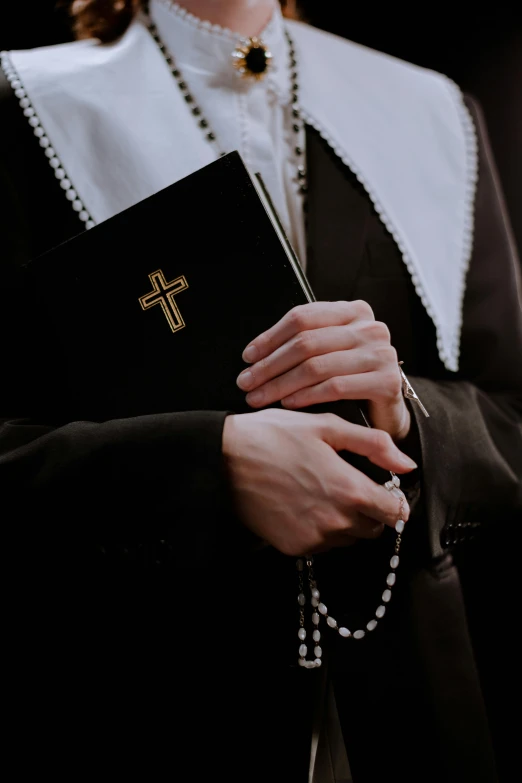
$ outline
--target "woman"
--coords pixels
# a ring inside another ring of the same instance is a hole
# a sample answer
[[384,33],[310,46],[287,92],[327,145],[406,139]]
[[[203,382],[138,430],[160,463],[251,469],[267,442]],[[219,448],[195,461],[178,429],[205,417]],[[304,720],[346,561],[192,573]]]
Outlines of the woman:
[[[448,548],[501,512],[514,518],[522,509],[521,458],[522,326],[513,251],[480,114],[447,79],[282,18],[273,0],[186,0],[183,4],[85,1],[73,3],[79,42],[2,56],[2,175],[9,198],[2,219],[8,382],[4,387],[0,474],[2,497],[14,538],[12,623],[15,747],[29,734],[38,760],[64,776],[103,767],[155,778],[172,769],[197,781],[224,774],[230,780],[378,780],[395,773],[400,780],[495,781],[489,736],[454,565]],[[244,349],[248,368],[237,378],[254,412],[177,412],[102,423],[40,421],[31,415],[37,395],[45,393],[45,355],[29,367],[19,279],[19,265],[59,242],[96,224],[234,148],[263,177],[319,301],[293,312]],[[317,584],[337,624],[320,638],[329,675],[318,651],[306,667],[296,617],[296,555],[327,551],[315,560]],[[410,474],[408,498],[375,483],[335,455],[342,449],[362,454],[393,473]],[[340,399],[365,399],[372,430],[301,410]],[[393,602],[379,600],[400,517],[407,522]],[[405,399],[398,358],[428,413]],[[373,616],[362,634],[342,638]]]

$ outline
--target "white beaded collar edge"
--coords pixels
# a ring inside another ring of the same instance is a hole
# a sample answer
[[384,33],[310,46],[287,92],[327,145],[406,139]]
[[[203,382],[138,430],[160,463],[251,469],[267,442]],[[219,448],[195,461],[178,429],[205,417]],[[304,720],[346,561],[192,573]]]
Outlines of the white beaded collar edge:
[[8,53],[3,50],[0,54],[0,66],[16,97],[23,112],[48,161],[50,166],[54,171],[55,176],[64,192],[64,196],[70,203],[73,210],[86,229],[94,228],[95,223],[73,185],[69,176],[56,152],[52,146],[49,138],[17,72],[12,63]]
[[[299,54],[303,84],[301,104],[304,119],[322,135],[339,158],[354,171],[401,251],[416,290],[436,327],[438,353],[448,370],[457,371],[466,275],[472,250],[474,197],[477,174],[477,147],[473,124],[457,87],[445,77],[390,58],[299,23],[288,24]],[[67,197],[87,227],[126,207],[103,199],[95,210],[91,197],[97,192],[88,170],[78,172],[71,150],[56,142],[54,134],[60,137],[59,118],[42,98],[41,91],[55,75],[56,63],[67,68],[74,51],[80,52],[81,69],[69,70],[68,117],[75,108],[76,93],[81,96],[83,73],[92,85],[100,53],[104,57],[108,50],[89,42],[14,53],[15,65],[5,52],[1,63],[11,83],[17,83],[29,120],[61,181]],[[137,180],[130,191],[136,201],[191,172],[186,167],[196,161],[210,162],[204,149],[193,150],[184,161],[170,161],[169,182],[164,183],[157,171],[141,186]],[[140,46],[154,64],[141,24],[136,22],[121,40],[109,48],[114,70],[121,76],[124,68],[132,68],[134,46]],[[103,81],[97,81],[99,110],[125,111]],[[164,77],[158,65],[153,65],[164,90],[177,90],[170,74]],[[151,96],[137,90],[136,103],[152,108]],[[156,132],[161,143],[165,142],[159,126]],[[324,90],[322,85],[330,78],[330,90]],[[176,127],[176,133],[187,133],[187,128]],[[170,93],[174,113],[176,96]],[[82,197],[76,192],[75,181],[82,191]],[[113,105],[103,97],[107,90]],[[52,64],[46,77],[47,62]],[[148,153],[154,162],[154,150]],[[24,79],[19,75],[23,65]]]

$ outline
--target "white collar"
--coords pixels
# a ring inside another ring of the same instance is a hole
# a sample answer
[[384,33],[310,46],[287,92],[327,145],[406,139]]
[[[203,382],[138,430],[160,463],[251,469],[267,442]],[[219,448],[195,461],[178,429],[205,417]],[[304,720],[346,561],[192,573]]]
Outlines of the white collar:
[[[476,175],[476,146],[472,123],[457,88],[444,77],[295,22],[288,24],[299,56],[302,109],[308,122],[319,130],[337,154],[354,171],[366,189],[382,219],[398,243],[418,293],[436,327],[439,355],[448,369],[457,371],[465,279],[471,251],[474,191]],[[104,45],[89,41],[11,53],[12,66],[74,189],[95,222],[100,222],[212,161],[214,154],[197,129],[166,64],[142,22],[137,20],[116,44]]]
[[[171,0],[152,0],[150,4],[150,13],[169,51],[173,53],[183,74],[187,75],[189,83],[191,70],[209,76],[211,86],[224,87],[239,94],[250,89],[252,85],[246,80],[239,79],[236,73],[231,66],[233,51],[242,39],[242,35],[229,29],[201,20]],[[271,65],[261,85],[287,100],[290,94],[290,84],[288,66],[289,52],[284,33],[284,23],[279,4],[276,3],[270,20],[258,36],[263,42],[272,55]]]

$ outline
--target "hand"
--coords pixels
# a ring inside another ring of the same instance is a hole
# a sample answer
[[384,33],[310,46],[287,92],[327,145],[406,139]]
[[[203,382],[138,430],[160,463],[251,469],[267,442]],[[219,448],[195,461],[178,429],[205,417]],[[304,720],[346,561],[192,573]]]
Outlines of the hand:
[[[336,452],[346,450],[365,456],[382,468],[400,473],[409,472],[417,465],[396,447],[389,435],[381,431],[349,423],[332,414],[313,414],[269,409],[261,412],[227,416],[224,427],[223,449],[239,514],[244,524],[258,536],[285,554],[297,556],[353,543],[355,538],[374,538],[380,535],[385,524],[394,527],[399,517],[400,499],[344,461]],[[405,498],[402,517],[406,521],[409,515],[409,508]]]
[[410,414],[403,397],[401,379],[396,351],[390,344],[390,332],[384,323],[376,321],[369,305],[362,301],[342,302],[317,302],[294,308],[273,327],[256,338],[244,351],[243,359],[253,365],[240,374],[237,381],[239,387],[247,392],[247,403],[255,408],[264,407],[280,400],[286,409],[299,409],[315,404],[344,399],[367,400],[369,404],[368,412],[373,426],[388,433],[397,441],[408,435],[411,423]]

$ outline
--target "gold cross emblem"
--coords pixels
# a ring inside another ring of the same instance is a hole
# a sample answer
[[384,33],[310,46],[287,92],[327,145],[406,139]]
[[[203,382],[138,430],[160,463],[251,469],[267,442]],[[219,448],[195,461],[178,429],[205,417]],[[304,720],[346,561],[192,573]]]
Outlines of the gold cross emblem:
[[175,332],[185,327],[185,323],[174,299],[175,295],[188,288],[188,285],[184,276],[179,277],[170,282],[166,281],[162,270],[158,270],[148,276],[153,286],[153,291],[139,298],[140,305],[144,311],[155,305],[160,305],[172,331]]

